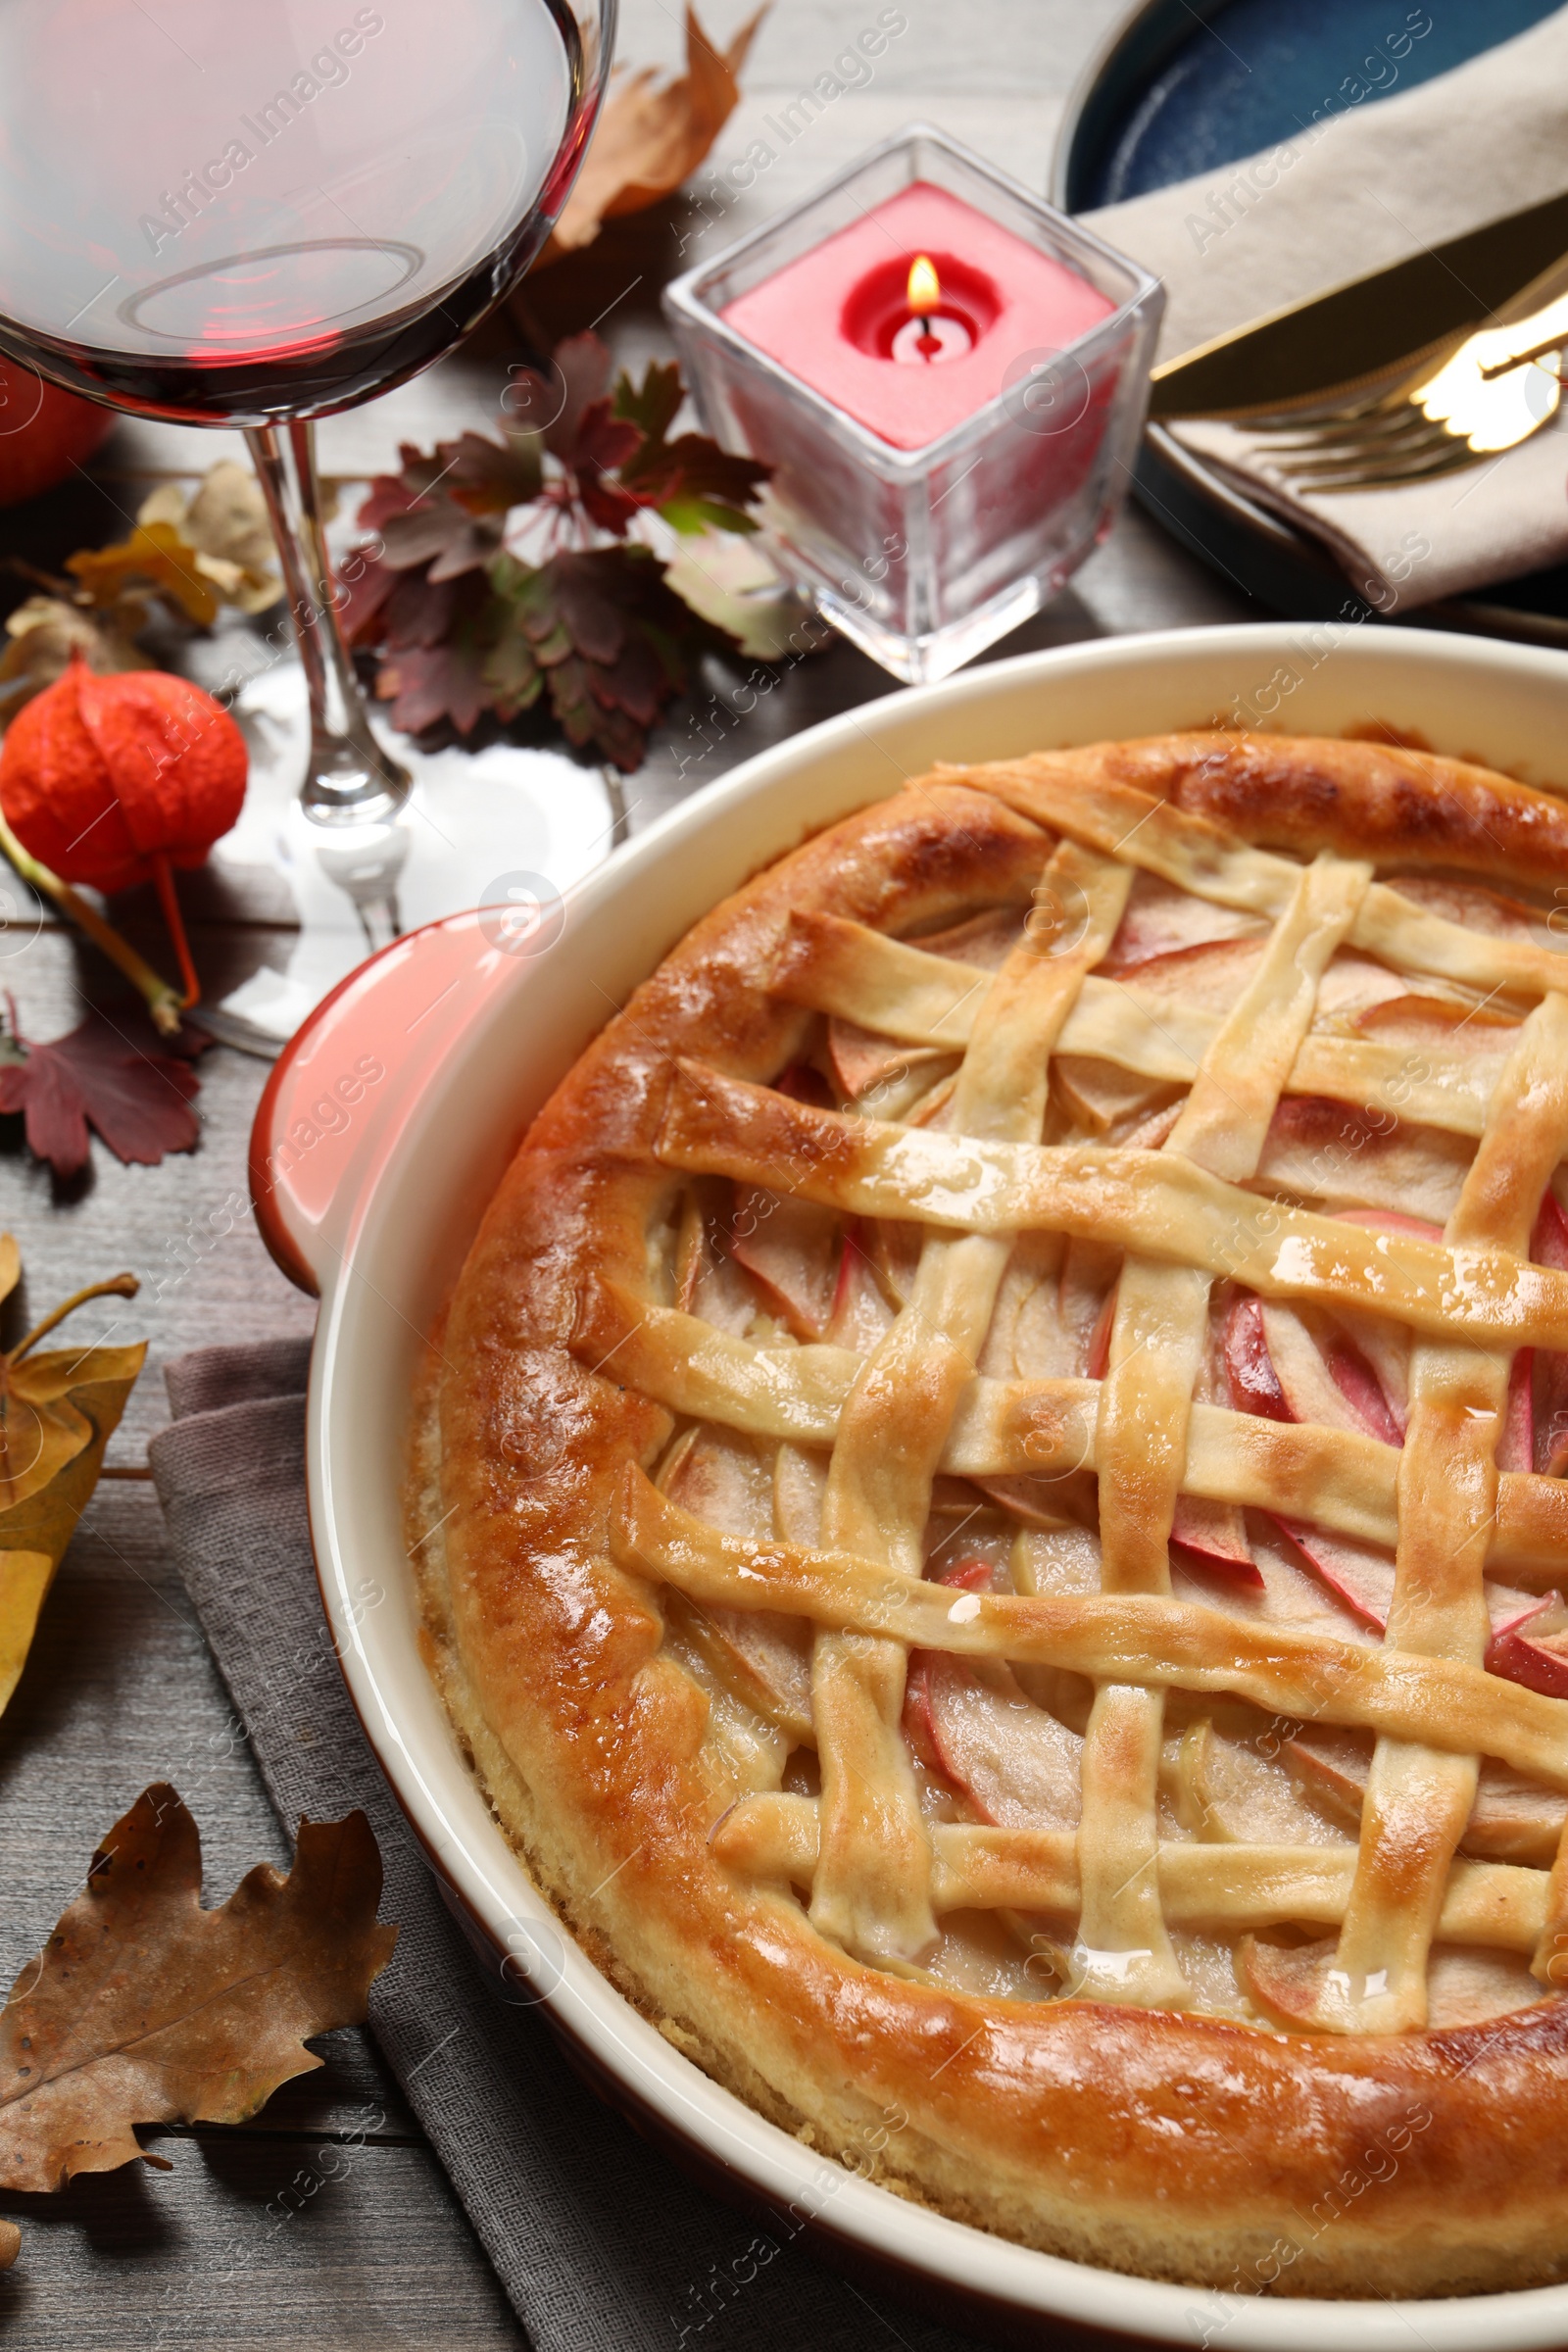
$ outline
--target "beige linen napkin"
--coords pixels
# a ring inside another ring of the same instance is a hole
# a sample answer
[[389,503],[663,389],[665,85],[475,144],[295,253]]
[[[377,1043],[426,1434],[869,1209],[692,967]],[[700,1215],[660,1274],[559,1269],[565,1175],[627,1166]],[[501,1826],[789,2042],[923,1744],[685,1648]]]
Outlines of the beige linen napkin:
[[[1158,357],[1165,360],[1259,316],[1568,188],[1568,7],[1486,55],[1420,87],[1358,106],[1336,92],[1287,144],[1225,170],[1102,210],[1088,218],[1096,231],[1162,276],[1168,295]],[[1225,423],[1187,423],[1174,428],[1184,444],[1233,473],[1250,494],[1329,544],[1353,586],[1385,612],[1403,611],[1568,559],[1568,425],[1562,415],[1521,447],[1444,478],[1389,490],[1309,494],[1272,473],[1269,441]],[[1411,8],[1385,45],[1389,71],[1412,53],[1431,18]]]

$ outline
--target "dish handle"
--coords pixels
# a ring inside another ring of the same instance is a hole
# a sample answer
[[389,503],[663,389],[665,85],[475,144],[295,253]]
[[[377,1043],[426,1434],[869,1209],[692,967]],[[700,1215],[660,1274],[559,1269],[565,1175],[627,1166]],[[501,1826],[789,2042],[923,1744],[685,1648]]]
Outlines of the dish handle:
[[257,1107],[249,1152],[249,1191],[261,1237],[278,1268],[301,1290],[319,1297],[325,1280],[347,1253],[362,1201],[430,1069],[442,1059],[495,972],[498,959],[483,911],[469,911],[439,920],[389,944],[345,978],[317,1005],[280,1054]]

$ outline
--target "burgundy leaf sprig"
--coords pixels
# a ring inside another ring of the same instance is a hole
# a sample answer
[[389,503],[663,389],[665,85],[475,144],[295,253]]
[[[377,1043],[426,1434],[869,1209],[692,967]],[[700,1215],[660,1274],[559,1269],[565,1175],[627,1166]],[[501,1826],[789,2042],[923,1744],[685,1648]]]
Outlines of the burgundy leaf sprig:
[[626,771],[641,764],[651,725],[685,685],[702,652],[734,644],[668,586],[664,564],[651,546],[630,536],[642,515],[656,514],[679,533],[755,531],[754,508],[769,469],[692,432],[668,437],[685,394],[678,366],[650,363],[639,384],[623,372],[612,382],[609,349],[588,333],[558,347],[553,380],[519,369],[510,396],[522,422],[496,440],[470,431],[427,454],[404,444],[400,474],[376,478],[358,517],[375,546],[344,567],[344,621],[352,644],[378,657],[376,690],[400,728],[415,734],[443,720],[467,735],[487,710],[505,722],[542,703],[575,747],[592,747]]
[[75,1176],[88,1160],[90,1128],[123,1163],[156,1164],[168,1152],[193,1150],[200,1139],[200,1123],[191,1103],[201,1085],[192,1063],[210,1041],[185,1024],[174,1037],[157,1035],[139,1010],[113,1020],[94,1010],[69,1035],[47,1042],[28,1039],[22,1032],[15,1003],[6,997],[7,1019],[0,1023],[0,1112],[24,1113],[27,1148],[63,1181]]

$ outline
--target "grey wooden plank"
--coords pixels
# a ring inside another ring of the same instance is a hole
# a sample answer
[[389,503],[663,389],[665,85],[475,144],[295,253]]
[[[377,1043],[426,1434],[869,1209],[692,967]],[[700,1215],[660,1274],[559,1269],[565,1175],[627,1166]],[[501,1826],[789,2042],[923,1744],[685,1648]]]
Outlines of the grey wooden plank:
[[[444,2345],[514,2346],[523,2341],[460,2210],[368,2036],[347,2031],[321,2038],[323,2068],[285,2086],[252,2126],[148,2137],[175,2170],[158,2176],[139,2168],[77,2182],[57,2198],[0,2197],[24,2230],[24,2255],[0,2285],[0,2318],[14,2346],[196,2344],[360,2347],[412,2341],[434,2321]],[[116,1482],[100,1487],[46,1603],[33,1652],[0,1729],[0,1836],[5,1900],[0,1907],[0,1974],[6,1983],[37,1949],[81,1879],[97,1838],[151,1780],[172,1778],[192,1808],[204,1837],[204,1901],[220,1902],[255,1861],[286,1862],[287,1849],[166,1549],[156,1494],[148,1484]]]
[[[149,1782],[167,1778],[180,1790],[203,1834],[204,1902],[220,1903],[255,1862],[286,1863],[288,1850],[167,1549],[162,1516],[151,1484],[105,1482],[92,1500],[44,1607],[32,1652],[0,1730],[0,1852],[4,1858],[4,1902],[0,1906],[0,1979],[7,1983],[40,1946],[58,1915],[79,1886],[96,1841]],[[382,2134],[416,2137],[416,2128],[366,2035],[344,2033],[324,2039],[325,2068],[281,2090],[254,2129],[341,2132],[368,2100],[382,2109]]]
[[387,2346],[439,2345],[443,2352],[522,2352],[526,2342],[437,2167],[423,2149],[301,2138],[288,2142],[215,2132],[197,2141],[161,2135],[148,2143],[173,2163],[168,2174],[140,2166],[78,2180],[55,2198],[0,2196],[0,2208],[21,2223],[24,2243],[17,2265],[0,2278],[0,2317],[9,2346],[39,2352],[140,2352],[143,2347],[224,2347],[227,2352],[386,2352]]

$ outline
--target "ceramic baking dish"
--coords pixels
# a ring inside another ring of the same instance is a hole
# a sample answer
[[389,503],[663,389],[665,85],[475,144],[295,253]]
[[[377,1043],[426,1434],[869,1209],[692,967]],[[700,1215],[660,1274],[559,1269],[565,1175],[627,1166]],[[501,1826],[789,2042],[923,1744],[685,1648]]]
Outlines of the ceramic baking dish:
[[395,942],[328,998],[279,1060],[257,1115],[251,1174],[263,1237],[286,1274],[321,1298],[309,1393],[309,1501],[323,1603],[367,1736],[487,1966],[502,1969],[514,1998],[537,1999],[591,2081],[716,2186],[804,2226],[824,2257],[906,2290],[998,2341],[1057,2344],[1086,2328],[1236,2352],[1320,2352],[1328,2328],[1340,2352],[1528,2352],[1568,2342],[1568,2285],[1473,2299],[1392,2304],[1377,2298],[1333,2304],[1220,2293],[1103,2272],[1033,2252],[916,2208],[806,2148],[712,2082],[656,2033],[561,1931],[505,1839],[462,1757],[419,1655],[416,1591],[400,1529],[399,1492],[416,1363],[484,1206],[532,1115],[589,1039],[695,919],[764,861],[943,759],[968,760],[1231,718],[1289,732],[1336,734],[1379,721],[1445,753],[1473,756],[1534,784],[1568,783],[1568,655],[1403,629],[1278,625],[1126,637],[1001,662],[866,706],[759,756],[670,813],[570,892],[556,919],[511,930],[494,911],[458,916]]

